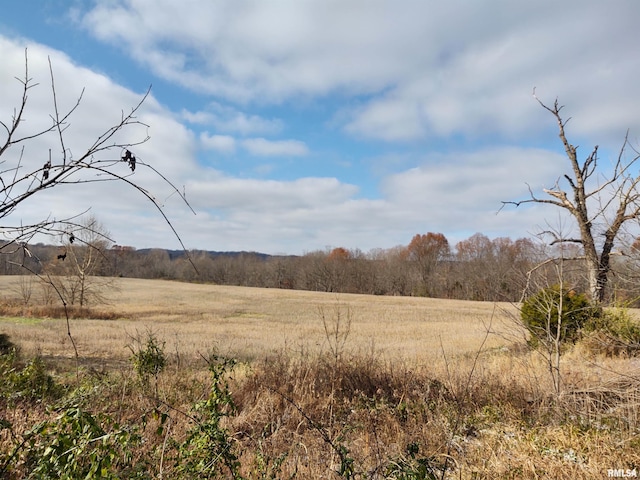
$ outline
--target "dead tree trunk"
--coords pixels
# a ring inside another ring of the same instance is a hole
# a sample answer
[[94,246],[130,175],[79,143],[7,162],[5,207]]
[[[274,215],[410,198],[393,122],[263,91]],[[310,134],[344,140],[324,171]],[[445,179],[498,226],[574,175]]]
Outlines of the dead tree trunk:
[[564,121],[560,114],[562,108],[556,99],[552,107],[547,106],[536,97],[534,91],[534,97],[538,103],[555,117],[566,155],[571,167],[571,173],[563,175],[569,188],[563,188],[559,179],[552,188],[542,190],[551,198],[538,198],[530,190],[531,198],[523,201],[502,203],[518,206],[523,203],[536,203],[553,205],[569,212],[576,222],[580,238],[560,238],[556,236],[552,243],[571,242],[581,244],[584,257],[585,272],[589,287],[589,294],[594,303],[602,303],[606,298],[608,278],[611,268],[611,256],[622,226],[630,220],[639,218],[640,212],[638,185],[640,177],[631,173],[631,167],[640,159],[640,155],[630,144],[626,135],[612,173],[598,181],[598,156],[598,145],[582,162],[578,159],[577,148],[568,141],[565,130],[568,119]]

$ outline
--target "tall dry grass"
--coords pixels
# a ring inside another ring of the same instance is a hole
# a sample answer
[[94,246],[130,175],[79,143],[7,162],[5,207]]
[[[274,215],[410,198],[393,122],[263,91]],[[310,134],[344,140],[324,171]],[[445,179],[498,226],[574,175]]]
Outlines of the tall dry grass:
[[[384,297],[285,290],[203,285],[157,280],[117,279],[117,289],[108,295],[108,304],[93,307],[99,317],[112,318],[107,321],[88,318],[72,318],[71,331],[82,357],[110,361],[127,359],[126,343],[138,331],[152,330],[164,338],[170,351],[178,350],[185,358],[195,358],[215,346],[221,353],[244,359],[256,359],[283,350],[291,351],[318,352],[328,345],[320,314],[321,309],[330,314],[340,304],[352,311],[352,326],[348,341],[352,348],[363,350],[374,348],[380,354],[390,359],[424,363],[439,357],[443,346],[452,356],[474,351],[484,334],[485,326],[496,313],[494,304],[407,297]],[[45,356],[69,356],[73,354],[60,318],[47,318],[46,311],[35,297],[29,308],[36,318],[23,319],[20,314],[6,317],[1,321],[3,330],[22,343],[26,352],[38,351]],[[0,290],[5,301],[15,302],[19,300],[20,277],[0,276]],[[498,347],[507,343],[497,336],[491,338],[489,346]],[[507,318],[501,310],[493,324],[508,323]]]
[[[563,394],[555,395],[543,358],[525,348],[523,337],[514,320],[514,306],[420,298],[382,297],[198,285],[152,280],[121,279],[108,305],[97,307],[108,320],[71,319],[71,330],[82,361],[81,387],[74,400],[93,410],[109,412],[121,423],[140,427],[146,442],[137,455],[147,463],[151,478],[173,478],[171,441],[178,444],[192,425],[189,413],[196,401],[207,397],[212,382],[204,361],[214,352],[241,360],[229,379],[237,412],[225,420],[240,455],[243,475],[248,478],[335,478],[346,459],[353,468],[353,478],[418,478],[418,472],[431,472],[438,478],[605,478],[609,469],[640,469],[640,383],[638,359],[598,357],[576,348],[563,356]],[[73,384],[73,352],[62,320],[44,317],[26,318],[16,315],[0,319],[0,331],[21,347],[23,357],[40,354],[60,381]],[[129,362],[131,343],[152,334],[162,341],[169,361],[153,388],[140,384]],[[2,415],[19,430],[48,415],[43,405],[2,404]],[[5,304],[19,300],[14,277],[0,278]],[[158,411],[170,418],[160,430]]]

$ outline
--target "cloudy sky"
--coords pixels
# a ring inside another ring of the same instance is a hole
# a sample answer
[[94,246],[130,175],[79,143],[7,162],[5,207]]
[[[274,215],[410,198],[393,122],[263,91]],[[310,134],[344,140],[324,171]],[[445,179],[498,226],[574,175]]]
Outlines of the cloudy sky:
[[[20,99],[17,77],[24,74],[25,47],[28,52],[29,75],[41,84],[30,92],[27,119],[33,125],[52,114],[47,57],[52,61],[59,103],[71,107],[84,87],[84,97],[67,130],[69,151],[78,155],[153,87],[138,118],[148,124],[150,140],[134,152],[183,190],[195,214],[159,181],[143,172],[135,177],[162,204],[187,248],[297,254],[329,247],[372,249],[407,244],[415,233],[441,232],[454,244],[478,231],[492,238],[530,236],[561,220],[552,208],[501,208],[501,201],[528,198],[528,184],[536,192],[553,185],[567,169],[553,118],[534,101],[532,91],[550,105],[558,97],[570,122],[566,131],[584,156],[598,143],[604,169],[614,158],[628,128],[633,145],[640,134],[640,54],[640,2],[577,0],[524,2],[509,0],[464,1],[394,0],[99,0],[93,1],[37,0],[6,5],[0,17],[0,118],[7,123]],[[178,248],[179,243],[149,202],[122,184],[55,188],[3,221],[5,225],[79,213],[89,207],[120,245]],[[49,148],[59,148],[55,136],[26,146],[23,161],[39,168]]]

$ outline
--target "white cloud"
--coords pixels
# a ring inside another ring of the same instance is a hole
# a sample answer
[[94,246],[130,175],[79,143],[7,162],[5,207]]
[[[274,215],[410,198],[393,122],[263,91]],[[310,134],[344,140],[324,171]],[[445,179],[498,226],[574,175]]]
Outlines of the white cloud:
[[310,208],[323,203],[333,205],[341,203],[351,198],[358,190],[357,186],[340,183],[336,178],[302,178],[291,181],[263,180],[234,178],[218,173],[200,181],[195,180],[189,183],[190,195],[199,207],[227,210],[240,209],[244,211],[253,211],[272,214],[302,208]]
[[516,211],[513,205],[502,208],[502,202],[529,199],[529,185],[536,194],[542,195],[542,189],[561,176],[564,160],[560,154],[540,149],[513,147],[493,147],[471,152],[452,152],[444,154],[431,154],[426,156],[421,166],[390,175],[385,178],[381,187],[385,198],[393,207],[393,211],[402,216],[416,216],[427,230],[441,232],[482,232],[488,235],[497,234],[502,231],[520,232],[517,236],[525,236],[535,230],[535,225],[544,223],[542,214],[550,214],[549,209],[530,210],[525,206]]
[[538,193],[561,173],[562,159],[560,154],[540,149],[512,147],[493,147],[474,152],[457,152],[427,155],[420,166],[387,175],[381,183],[382,198],[376,199],[359,198],[359,187],[331,178],[303,178],[290,181],[242,179],[212,171],[187,185],[190,200],[199,213],[203,212],[210,228],[190,226],[188,230],[197,237],[207,235],[212,248],[259,249],[270,252],[302,253],[306,250],[338,245],[365,250],[408,242],[415,233],[443,232],[453,244],[480,231],[490,237],[510,235],[514,238],[536,234],[554,212],[539,206],[506,207],[500,211],[503,201],[528,199],[528,184]]
[[[296,253],[322,245],[331,235],[350,231],[349,221],[358,187],[341,182],[335,178],[305,178],[289,181],[241,179],[201,166],[196,161],[198,142],[223,148],[232,144],[233,136],[203,134],[199,137],[175,120],[175,116],[149,97],[139,115],[139,120],[149,125],[138,132],[143,138],[149,133],[150,140],[134,149],[138,158],[164,174],[185,197],[198,214],[194,215],[165,182],[152,172],[140,167],[130,179],[142,187],[162,206],[188,248],[204,248],[230,250],[241,249]],[[81,213],[88,208],[109,229],[116,243],[129,245],[179,248],[179,244],[155,207],[136,190],[122,183],[92,183],[75,185],[43,192],[24,204],[12,217],[3,219],[3,225],[35,222],[47,217],[59,219]],[[40,85],[31,91],[25,126],[35,128],[37,123],[46,126],[51,109],[51,98],[48,88],[47,55],[51,56],[59,88],[59,100],[68,107],[74,103],[81,89],[76,86],[88,85],[81,106],[70,120],[66,133],[72,153],[77,155],[126,110],[141,100],[141,95],[118,86],[105,77],[73,64],[68,57],[41,45],[30,44],[30,73]],[[0,44],[10,75],[1,75],[0,103],[3,121],[19,100],[20,88],[12,87],[14,74],[24,70],[24,51],[22,45],[0,37]],[[276,155],[305,155],[309,149],[301,142],[253,139],[245,145],[256,153]],[[57,146],[56,135],[27,143],[24,167],[40,166],[49,148]],[[123,174],[129,174],[127,165],[123,165]],[[331,226],[337,218],[341,225]],[[319,224],[312,220],[317,213]]]
[[269,140],[262,138],[250,138],[242,141],[242,145],[250,154],[261,156],[303,156],[309,153],[308,147],[303,142],[295,140]]
[[[167,0],[158,2],[104,2],[98,4],[83,17],[83,23],[98,38],[125,47],[132,56],[164,77],[192,88],[238,99],[259,99],[263,101],[277,101],[294,93],[325,93],[339,86],[347,87],[354,84],[359,88],[380,88],[400,70],[406,70],[405,62],[397,58],[401,48],[419,49],[406,34],[398,42],[389,43],[386,37],[398,33],[396,26],[402,24],[404,29],[419,35],[423,26],[416,22],[413,12],[391,6],[388,2],[347,3],[334,1],[297,3],[281,2],[221,2],[191,1],[178,4]],[[374,54],[391,63],[391,72],[387,73],[376,65]],[[423,33],[419,37],[429,37]]]
[[[206,178],[186,185],[192,201],[204,215],[208,228],[199,228],[197,235],[207,236],[210,248],[257,250],[273,253],[300,253],[338,243],[351,248],[380,246],[380,224],[391,217],[390,205],[383,200],[357,199],[358,186],[343,183],[334,178],[302,178],[290,181],[240,179],[213,172]],[[190,226],[188,231],[193,232],[194,228]],[[255,247],[258,240],[261,247]]]
[[236,133],[241,135],[260,134],[274,134],[279,132],[283,129],[283,124],[282,120],[273,118],[269,120],[258,115],[245,113],[229,106],[225,106],[214,102],[206,110],[195,112],[190,112],[184,109],[181,113],[181,117],[190,123],[195,124],[207,125],[215,127],[218,131]]
[[206,132],[202,132],[200,136],[200,141],[204,148],[213,150],[218,151],[224,153],[233,153],[236,148],[236,141],[234,137],[225,135],[210,135]]
[[353,118],[346,124],[345,129],[349,133],[367,137],[392,141],[413,140],[425,136],[426,128],[421,117],[419,107],[412,102],[397,98],[386,98],[370,102],[364,106],[353,110],[351,114]]
[[191,112],[183,109],[180,114],[180,118],[191,124],[206,125],[210,125],[215,122],[216,118],[212,113],[203,111]]
[[[295,102],[302,97],[362,95],[360,104],[346,103],[346,130],[359,136],[399,141],[442,135],[503,135],[512,139],[548,129],[529,93],[536,85],[542,97],[551,101],[557,96],[572,108],[577,134],[587,135],[606,130],[607,138],[616,139],[628,128],[640,127],[640,121],[633,114],[640,106],[634,82],[640,72],[630,47],[640,40],[635,20],[640,12],[640,4],[629,2],[540,1],[534,4],[501,0],[482,2],[454,1],[435,3],[412,0],[393,2],[386,0],[282,2],[193,0],[177,3],[171,0],[141,1],[99,1],[81,17],[82,24],[99,39],[116,45],[161,77],[189,88],[235,101],[260,103]],[[238,133],[249,118],[239,117],[235,127]],[[258,133],[251,127],[244,134]]]

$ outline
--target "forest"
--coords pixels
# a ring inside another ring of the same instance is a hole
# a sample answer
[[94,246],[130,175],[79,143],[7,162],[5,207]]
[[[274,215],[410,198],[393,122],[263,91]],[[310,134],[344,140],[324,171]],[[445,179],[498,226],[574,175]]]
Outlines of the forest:
[[[451,246],[444,233],[415,234],[408,244],[386,249],[376,249],[366,252],[339,247],[309,252],[300,256],[270,255],[253,252],[223,252],[191,250],[139,249],[110,244],[101,236],[92,235],[88,238],[55,246],[38,243],[0,256],[0,275],[26,274],[25,267],[33,273],[83,279],[87,277],[115,277],[174,280],[210,284],[380,295],[415,296],[464,300],[518,302],[544,285],[552,285],[558,281],[558,263],[562,262],[562,281],[572,289],[585,292],[584,258],[578,246],[570,244],[548,245],[536,239],[522,238],[515,240],[503,237],[491,239],[479,232]],[[609,275],[608,301],[635,307],[640,291],[639,274],[640,242],[616,252]],[[535,271],[536,281],[532,283],[531,277]]]

